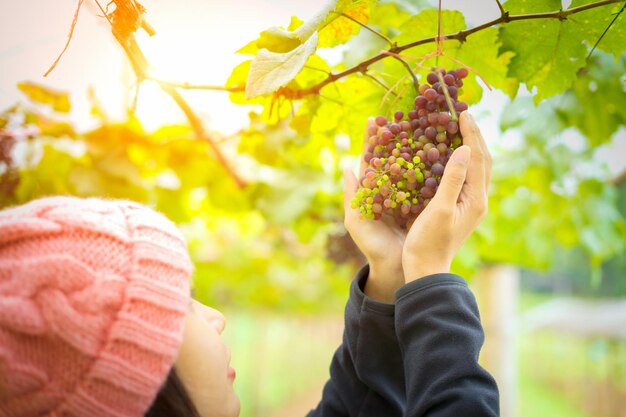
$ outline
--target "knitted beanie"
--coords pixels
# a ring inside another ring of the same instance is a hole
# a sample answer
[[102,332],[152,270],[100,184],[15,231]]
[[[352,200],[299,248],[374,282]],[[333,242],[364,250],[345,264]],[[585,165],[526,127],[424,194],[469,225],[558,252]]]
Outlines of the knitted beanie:
[[189,279],[192,267],[184,240],[174,224],[161,215],[141,205],[132,202],[66,197],[50,197],[0,211],[0,417],[48,416],[53,417],[141,417],[147,411],[172,367],[182,340],[183,322],[189,306]]

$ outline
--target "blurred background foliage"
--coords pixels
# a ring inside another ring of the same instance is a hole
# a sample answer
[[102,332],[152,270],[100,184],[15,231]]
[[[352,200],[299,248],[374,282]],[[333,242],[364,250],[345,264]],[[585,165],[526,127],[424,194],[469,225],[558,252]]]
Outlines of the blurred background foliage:
[[[437,11],[429,1],[343,1],[331,2],[334,8],[352,19],[331,13],[309,23],[294,17],[287,28],[266,31],[239,51],[252,57],[234,68],[224,87],[229,90],[232,103],[249,107],[249,125],[232,136],[211,131],[211,137],[231,165],[225,168],[208,141],[199,139],[191,124],[166,125],[147,132],[129,105],[127,120],[109,120],[94,97],[91,103],[96,127],[87,131],[77,131],[69,114],[71,101],[67,94],[28,80],[17,85],[27,99],[0,113],[0,208],[46,195],[63,194],[131,199],[150,205],[173,219],[185,233],[195,265],[196,296],[202,301],[233,313],[242,330],[230,336],[244,347],[255,343],[250,317],[240,312],[280,311],[326,317],[338,314],[347,296],[347,282],[364,260],[343,228],[341,168],[358,166],[366,117],[409,108],[416,93],[404,64],[390,56],[349,72],[390,46],[382,38],[354,23],[354,19],[392,40],[392,48],[437,35]],[[443,56],[434,56],[435,44],[431,41],[399,52],[421,80],[431,66],[458,67],[458,60],[473,68],[461,97],[484,119],[499,123],[500,137],[488,137],[494,162],[489,215],[456,258],[452,269],[468,278],[485,265],[511,264],[525,269],[523,288],[546,293],[559,288],[588,296],[625,296],[626,196],[624,174],[610,170],[602,153],[625,166],[623,151],[626,140],[626,33],[622,2],[615,1],[567,16],[494,24],[464,38],[443,41]],[[290,76],[278,75],[281,87],[265,95],[246,98],[245,89],[261,50],[285,56],[302,47],[311,36],[319,36],[318,46]],[[509,0],[502,5],[511,15],[560,11],[561,1]],[[462,12],[442,10],[442,33],[453,34],[468,29]],[[288,321],[272,321],[279,334],[318,333]],[[320,356],[326,364],[336,340],[332,329],[319,343],[329,353]],[[242,381],[242,398],[250,399],[266,395]],[[292,363],[278,343],[267,348],[287,363]],[[497,110],[482,78],[501,95]],[[595,2],[586,0],[573,0],[566,11]],[[305,40],[293,36],[299,27],[311,29]],[[331,75],[348,71],[346,75],[317,88]],[[233,171],[246,182],[241,187],[233,177]],[[329,50],[341,59],[326,58]],[[280,402],[290,395],[285,394],[271,401]]]
[[[196,282],[199,298],[213,305],[243,307],[257,306],[313,311],[336,306],[345,297],[345,280],[363,260],[342,229],[341,167],[354,166],[361,149],[365,117],[409,108],[415,93],[405,67],[396,59],[383,59],[339,79],[312,94],[301,94],[328,77],[365,61],[385,47],[384,41],[345,17],[319,23],[320,49],[337,48],[344,55],[335,65],[313,52],[299,73],[272,94],[246,99],[242,89],[231,93],[232,103],[250,106],[250,125],[231,137],[216,136],[233,167],[223,167],[206,141],[198,140],[189,124],[166,126],[147,133],[130,108],[127,121],[109,121],[94,98],[92,112],[101,125],[87,132],[76,131],[68,114],[71,105],[67,94],[27,81],[18,86],[29,100],[4,111],[0,117],[3,169],[0,205],[6,206],[50,194],[94,195],[139,200],[162,211],[185,229],[197,267]],[[614,176],[597,157],[598,148],[624,140],[626,49],[623,25],[612,26],[588,60],[586,54],[621,6],[617,3],[591,9],[565,19],[524,20],[490,27],[468,36],[464,42],[449,40],[443,43],[444,56],[424,59],[435,49],[432,42],[407,50],[404,57],[414,65],[419,78],[433,65],[459,66],[452,59],[463,61],[473,69],[462,97],[471,104],[479,103],[485,85],[477,82],[476,73],[512,99],[501,113],[500,131],[516,131],[516,140],[490,140],[495,163],[490,200],[490,215],[454,262],[456,271],[469,278],[478,266],[490,263],[506,263],[545,270],[551,266],[560,247],[579,247],[590,262],[595,282],[601,282],[601,263],[623,251],[626,226],[618,210]],[[354,17],[399,45],[437,34],[437,12],[426,2],[400,2],[342,1],[335,4],[336,10]],[[239,52],[256,55],[262,46],[288,52],[302,45],[283,35],[269,38],[270,29]],[[510,0],[504,5],[511,14],[560,10],[560,2]],[[443,34],[467,29],[462,13],[444,9],[441,20]],[[225,88],[245,87],[254,57],[234,68]],[[294,17],[285,33],[308,24]],[[246,186],[238,187],[228,169],[245,179]],[[532,93],[518,93],[520,83]],[[570,9],[591,2],[572,2]]]

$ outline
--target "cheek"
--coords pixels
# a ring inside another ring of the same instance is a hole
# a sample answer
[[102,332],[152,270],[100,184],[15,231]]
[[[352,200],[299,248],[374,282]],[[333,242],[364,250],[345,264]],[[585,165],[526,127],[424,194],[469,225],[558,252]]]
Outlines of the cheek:
[[227,377],[228,365],[228,355],[225,347],[215,329],[210,326],[204,319],[190,314],[186,320],[183,340],[175,366],[177,371],[191,398],[202,416],[223,415],[233,415],[229,413],[224,414],[224,407],[232,407],[234,392],[231,384]]

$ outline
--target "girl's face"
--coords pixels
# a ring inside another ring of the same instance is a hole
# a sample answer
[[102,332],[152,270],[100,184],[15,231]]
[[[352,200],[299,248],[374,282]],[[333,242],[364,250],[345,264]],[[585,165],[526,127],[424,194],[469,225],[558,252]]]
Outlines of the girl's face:
[[193,300],[189,312],[185,320],[185,324],[182,344],[175,365],[175,369],[186,388],[201,417],[235,417],[239,416],[240,406],[239,399],[233,390],[233,382],[235,378],[235,371],[229,366],[230,358],[230,352],[222,341],[220,336],[225,326],[224,316],[218,311]]

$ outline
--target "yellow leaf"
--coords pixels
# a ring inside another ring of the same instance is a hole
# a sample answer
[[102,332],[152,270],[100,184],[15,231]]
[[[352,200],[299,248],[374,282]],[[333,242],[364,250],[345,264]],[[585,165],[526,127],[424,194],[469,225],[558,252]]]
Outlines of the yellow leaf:
[[58,112],[65,113],[69,112],[71,107],[68,93],[52,89],[29,81],[17,83],[18,88],[32,101],[50,106],[54,110]]

